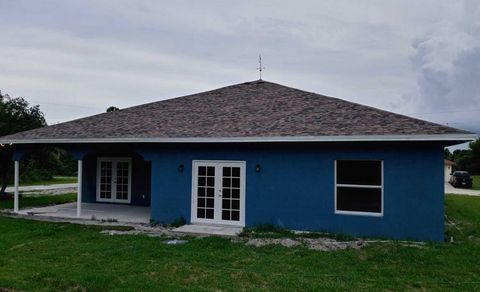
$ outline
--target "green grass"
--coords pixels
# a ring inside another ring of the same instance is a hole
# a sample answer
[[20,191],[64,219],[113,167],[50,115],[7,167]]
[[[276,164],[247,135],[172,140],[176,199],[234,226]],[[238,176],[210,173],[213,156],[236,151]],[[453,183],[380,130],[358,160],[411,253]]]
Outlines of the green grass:
[[447,236],[454,236],[457,240],[466,241],[475,241],[480,244],[480,197],[452,195],[446,195],[446,216],[447,220],[446,229]]
[[[45,206],[65,203],[72,202],[76,200],[76,193],[67,193],[69,194],[53,195],[48,195],[36,197],[21,197],[19,201],[19,208],[38,206]],[[0,209],[13,209],[13,199],[6,199],[0,198]]]
[[[34,291],[98,291],[117,290],[126,291],[233,290],[434,290],[480,290],[480,244],[476,239],[480,238],[480,197],[447,196],[446,207],[449,220],[456,222],[456,227],[449,227],[447,232],[458,240],[454,243],[432,243],[419,247],[405,246],[400,243],[372,244],[363,249],[326,252],[311,251],[304,248],[287,248],[276,246],[257,248],[215,237],[201,238],[190,238],[188,244],[172,246],[161,244],[164,239],[137,235],[111,236],[100,234],[98,227],[32,221],[0,217],[0,288]],[[266,232],[276,232],[265,227]]]
[[472,189],[476,190],[480,190],[480,175],[473,175],[472,177],[473,181],[472,185]]

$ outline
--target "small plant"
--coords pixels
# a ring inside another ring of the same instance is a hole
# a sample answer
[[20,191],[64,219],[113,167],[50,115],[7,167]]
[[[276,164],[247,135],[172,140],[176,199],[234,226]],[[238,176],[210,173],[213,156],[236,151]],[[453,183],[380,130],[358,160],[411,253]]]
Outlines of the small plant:
[[243,230],[239,235],[239,236],[244,237],[259,237],[268,238],[291,237],[295,237],[295,234],[291,231],[273,224],[260,224],[252,228],[244,228]]
[[172,227],[178,227],[182,226],[186,224],[186,221],[184,217],[183,216],[179,218],[172,221],[170,224]]

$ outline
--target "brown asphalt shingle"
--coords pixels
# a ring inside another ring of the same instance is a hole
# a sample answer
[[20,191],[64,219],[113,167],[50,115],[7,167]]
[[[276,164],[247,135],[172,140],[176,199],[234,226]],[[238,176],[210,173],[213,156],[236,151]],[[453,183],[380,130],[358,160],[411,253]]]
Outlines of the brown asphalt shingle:
[[133,107],[110,113],[105,113],[47,127],[19,133],[2,138],[1,140],[46,139],[126,138],[194,138],[260,137],[372,135],[418,135],[441,134],[460,134],[468,132],[404,116],[326,96],[304,91],[265,81],[254,81],[225,87],[210,91]]

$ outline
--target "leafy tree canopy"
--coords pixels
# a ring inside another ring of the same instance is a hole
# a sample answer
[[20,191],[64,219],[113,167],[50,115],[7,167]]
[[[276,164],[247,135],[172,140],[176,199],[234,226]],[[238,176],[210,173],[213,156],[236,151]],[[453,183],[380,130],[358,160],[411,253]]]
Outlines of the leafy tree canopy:
[[453,154],[448,150],[450,149],[446,148],[444,150],[444,159],[451,160],[453,159]]
[[39,105],[34,106],[30,106],[28,102],[23,98],[10,98],[10,96],[6,94],[2,94],[0,90],[0,136],[3,136],[23,131],[42,127],[47,125],[44,115],[40,110]]
[[[0,136],[8,135],[19,132],[42,127],[47,125],[45,118],[38,105],[34,106],[30,106],[28,102],[23,98],[12,98],[6,94],[2,94],[0,90]],[[8,183],[11,179],[12,165],[12,148],[8,145],[3,145],[0,149],[0,194],[5,192]],[[38,169],[28,168],[29,171],[35,171]]]
[[456,162],[455,169],[458,170],[464,170],[468,171],[473,174],[480,174],[480,138],[469,144],[469,149],[459,150],[455,150],[452,155],[452,159]]
[[119,110],[119,108],[114,106],[109,106],[111,107],[108,107],[106,111],[107,113],[117,111]]

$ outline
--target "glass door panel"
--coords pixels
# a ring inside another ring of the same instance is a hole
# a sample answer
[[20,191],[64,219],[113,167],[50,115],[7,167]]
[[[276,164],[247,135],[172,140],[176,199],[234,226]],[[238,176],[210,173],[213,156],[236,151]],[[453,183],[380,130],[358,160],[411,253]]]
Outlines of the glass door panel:
[[239,221],[240,219],[240,180],[241,180],[240,173],[240,167],[223,167],[222,184],[222,220],[226,220]]
[[118,161],[116,164],[116,177],[115,181],[116,185],[116,199],[119,200],[128,200],[129,198],[129,168],[130,170],[129,162],[124,162]]
[[215,201],[215,167],[211,166],[198,166],[197,189],[197,218],[210,219],[214,219]]
[[99,185],[100,191],[99,189],[101,199],[111,199],[112,197],[112,169],[113,165],[111,161],[101,161],[100,164],[100,187]]

